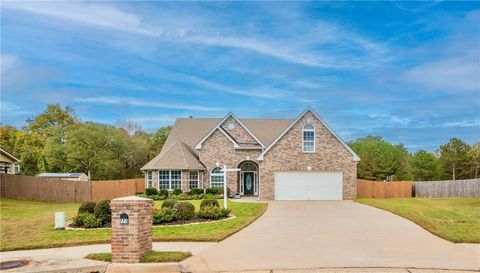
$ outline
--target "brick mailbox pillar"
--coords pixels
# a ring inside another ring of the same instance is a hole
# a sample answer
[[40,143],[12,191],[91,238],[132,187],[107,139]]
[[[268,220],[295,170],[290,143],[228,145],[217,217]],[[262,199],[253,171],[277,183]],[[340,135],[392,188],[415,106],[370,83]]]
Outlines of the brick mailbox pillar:
[[113,199],[110,204],[112,215],[112,235],[111,242],[112,262],[117,263],[140,263],[140,257],[145,253],[152,250],[152,215],[154,204],[152,199],[143,198],[135,196],[129,196],[127,197]]

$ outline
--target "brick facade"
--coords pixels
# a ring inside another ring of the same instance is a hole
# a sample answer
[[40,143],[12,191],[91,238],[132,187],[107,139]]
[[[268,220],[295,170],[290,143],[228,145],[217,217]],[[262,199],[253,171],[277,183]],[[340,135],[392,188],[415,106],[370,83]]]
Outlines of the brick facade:
[[[199,152],[200,160],[205,166],[207,170],[205,173],[203,183],[204,187],[210,187],[210,171],[215,167],[217,162],[221,164],[226,164],[228,168],[237,168],[243,161],[250,161],[256,162],[256,157],[260,154],[261,150],[250,150],[234,149],[232,144],[221,132],[217,130],[202,144],[202,148]],[[239,174],[235,172],[229,172],[227,178],[229,189],[234,193],[238,191],[238,178]]]
[[[343,199],[350,200],[356,198],[356,181],[357,167],[352,155],[337,139],[311,112],[307,112],[268,152],[264,155],[264,159],[260,165],[260,198],[270,200],[274,199],[274,172],[287,170],[292,171],[306,171],[310,165],[311,171],[343,171]],[[302,152],[302,127],[307,121],[307,119],[311,119],[311,123],[315,126],[315,144],[316,148],[315,153],[306,153]]]
[[[147,252],[152,250],[152,226],[153,200],[134,196],[120,198],[111,200],[110,206],[112,213],[112,235],[111,242],[112,262],[117,263],[139,263],[142,255]],[[129,215],[129,224],[120,224],[120,216],[123,212]]]
[[[230,117],[222,123],[221,126],[230,136],[240,144],[258,144],[258,143],[252,136],[252,135],[247,132],[233,117]],[[233,129],[229,129],[227,125],[231,123],[234,127]]]
[[[259,168],[258,178],[260,198],[264,200],[274,200],[274,171],[341,171],[343,175],[343,199],[347,200],[356,199],[356,184],[357,166],[350,151],[333,135],[313,113],[309,110],[302,116],[278,142],[266,153],[260,162],[255,159],[262,153],[262,149],[255,149],[235,148],[231,141],[219,130],[214,131],[202,144],[202,148],[197,150],[200,161],[207,169],[199,174],[204,176],[201,182],[204,189],[210,187],[210,171],[215,168],[217,162],[223,167],[224,163],[229,168],[238,168],[242,162],[251,161],[257,164]],[[220,125],[238,144],[260,144],[231,116]],[[302,128],[308,118],[315,127],[315,153],[303,153],[302,148]],[[239,192],[240,173],[234,172],[229,172],[227,177],[228,185],[232,193]],[[189,191],[189,174],[188,170],[182,170],[182,191]],[[153,170],[153,185],[158,186],[157,172]],[[229,123],[235,124],[233,129],[228,128]]]

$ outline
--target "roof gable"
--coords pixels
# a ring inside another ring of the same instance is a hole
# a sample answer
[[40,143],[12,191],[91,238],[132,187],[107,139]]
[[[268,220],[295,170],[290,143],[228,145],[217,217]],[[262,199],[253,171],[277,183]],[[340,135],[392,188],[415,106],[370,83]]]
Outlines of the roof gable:
[[162,152],[141,168],[141,170],[162,169],[168,169],[191,170],[205,170],[204,166],[200,163],[198,159],[192,152],[187,145],[182,142],[176,139],[173,144],[169,147],[164,150],[162,148]]
[[202,147],[202,143],[210,137],[217,129],[219,130],[229,138],[234,144],[235,149],[240,147],[238,143],[222,128],[222,124],[230,118],[233,118],[250,136],[262,147],[260,148],[265,148],[265,146],[248,128],[237,118],[230,112],[214,127],[195,145],[195,149],[201,149]]
[[333,129],[310,107],[308,107],[285,129],[257,158],[257,160],[263,160],[263,156],[286,134],[306,113],[311,112],[322,124],[346,149],[348,151],[352,154],[354,162],[355,161],[360,161],[360,157],[349,147]]
[[15,161],[20,162],[20,160],[8,152],[2,148],[0,146],[0,152],[11,159]]

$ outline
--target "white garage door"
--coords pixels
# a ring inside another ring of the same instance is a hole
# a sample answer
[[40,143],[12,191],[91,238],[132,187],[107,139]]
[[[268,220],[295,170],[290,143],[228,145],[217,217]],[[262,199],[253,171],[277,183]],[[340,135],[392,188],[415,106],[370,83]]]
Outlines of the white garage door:
[[275,200],[342,200],[342,172],[275,172]]

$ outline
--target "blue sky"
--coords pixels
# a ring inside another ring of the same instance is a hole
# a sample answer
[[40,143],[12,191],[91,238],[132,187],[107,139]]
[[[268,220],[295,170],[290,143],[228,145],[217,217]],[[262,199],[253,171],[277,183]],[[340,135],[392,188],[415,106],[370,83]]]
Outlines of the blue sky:
[[470,2],[208,2],[13,2],[1,1],[1,123],[23,126],[26,119],[43,110],[49,102],[72,106],[81,120],[113,124],[120,119],[136,120],[145,130],[152,131],[161,126],[174,123],[175,117],[223,117],[229,110],[241,117],[293,118],[310,104],[346,141],[369,135],[379,135],[394,143],[404,143],[411,152],[420,149],[433,150],[453,137],[459,137],[472,144],[480,139],[480,2]]

